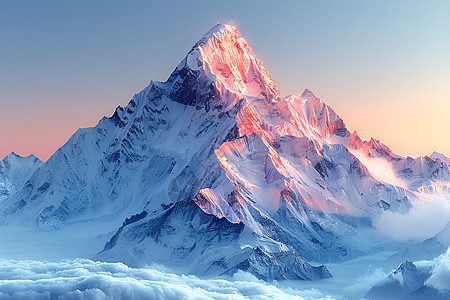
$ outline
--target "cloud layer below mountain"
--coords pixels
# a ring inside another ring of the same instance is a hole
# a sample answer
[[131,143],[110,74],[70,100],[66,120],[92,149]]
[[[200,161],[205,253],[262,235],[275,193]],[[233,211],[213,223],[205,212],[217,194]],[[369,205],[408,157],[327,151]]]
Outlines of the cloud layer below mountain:
[[[96,262],[84,259],[65,260],[57,262],[25,261],[7,260],[1,259],[0,264],[0,299],[109,299],[113,297],[117,299],[227,299],[231,298],[236,299],[304,299],[301,291],[290,288],[283,289],[257,280],[250,275],[243,273],[237,275],[230,280],[220,279],[206,280],[193,276],[177,275],[158,271],[152,268],[140,269],[134,269],[120,263],[114,263]],[[311,291],[304,291],[307,298],[311,297]]]
[[[431,275],[425,284],[433,287],[440,291],[449,291],[450,289],[449,282],[450,284],[450,246],[446,252],[431,262],[432,268]],[[426,265],[426,262],[421,263]]]
[[380,233],[384,235],[399,241],[406,241],[410,240],[421,241],[433,236],[444,228],[445,224],[450,220],[450,200],[442,195],[435,195],[431,200],[414,202],[412,207],[407,213],[403,214],[395,212],[386,211],[378,217],[374,219],[374,226]]

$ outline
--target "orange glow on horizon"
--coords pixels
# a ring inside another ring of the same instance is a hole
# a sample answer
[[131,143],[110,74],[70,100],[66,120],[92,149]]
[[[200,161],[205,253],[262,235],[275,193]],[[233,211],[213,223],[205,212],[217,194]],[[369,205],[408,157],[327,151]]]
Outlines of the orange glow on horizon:
[[[412,89],[410,94],[403,95],[390,95],[379,101],[374,101],[379,95],[369,96],[369,100],[363,98],[368,95],[362,91],[356,91],[361,101],[354,100],[351,104],[342,100],[338,93],[334,96],[327,96],[328,90],[323,93],[316,91],[317,95],[334,109],[344,121],[350,131],[357,130],[360,135],[368,141],[371,137],[378,139],[389,147],[394,153],[406,155],[421,156],[430,155],[434,150],[450,157],[450,119],[447,115],[450,110],[450,101],[442,101],[447,95],[439,95],[439,91],[425,95],[416,92]],[[51,115],[41,111],[37,108],[31,113],[18,109],[11,109],[7,115],[2,115],[0,119],[0,160],[12,152],[22,156],[33,154],[45,161],[61,146],[65,143],[78,128],[94,126],[101,119],[102,115],[93,111],[88,114],[82,107],[73,107],[68,110],[60,109],[60,113]],[[105,115],[110,115],[112,105],[104,104],[105,108],[97,108],[100,112],[102,109]],[[409,101],[393,101],[400,98],[409,98]],[[450,100],[450,88],[447,93]]]

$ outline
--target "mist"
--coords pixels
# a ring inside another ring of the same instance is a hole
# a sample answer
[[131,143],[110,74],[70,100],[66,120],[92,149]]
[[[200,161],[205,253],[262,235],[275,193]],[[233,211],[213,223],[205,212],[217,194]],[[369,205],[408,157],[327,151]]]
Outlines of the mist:
[[407,186],[406,182],[396,176],[395,172],[392,167],[390,163],[385,159],[381,158],[376,158],[368,157],[364,152],[359,150],[349,149],[349,151],[363,163],[365,167],[369,169],[369,170],[374,176],[380,180],[390,184],[406,188]]
[[444,228],[446,224],[450,219],[450,201],[443,195],[436,195],[430,200],[416,201],[408,212],[404,214],[396,212],[386,211],[378,217],[374,217],[373,222],[374,226],[381,234],[398,241],[421,241],[433,236]]

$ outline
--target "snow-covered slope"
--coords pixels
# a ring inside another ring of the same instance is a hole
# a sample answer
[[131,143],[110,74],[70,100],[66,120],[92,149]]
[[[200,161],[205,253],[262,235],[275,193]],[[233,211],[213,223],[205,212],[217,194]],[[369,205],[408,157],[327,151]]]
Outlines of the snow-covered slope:
[[[185,272],[200,274],[230,274],[239,270],[247,270],[264,279],[303,279],[324,278],[331,275],[324,267],[312,267],[305,259],[323,262],[350,258],[379,246],[376,241],[361,233],[371,228],[371,218],[385,211],[407,212],[417,193],[385,181],[365,166],[349,149],[361,151],[367,156],[380,157],[390,163],[409,162],[408,158],[395,155],[384,145],[373,140],[368,142],[348,131],[342,119],[312,92],[306,89],[298,96],[281,97],[274,81],[233,26],[218,24],[201,38],[165,82],[152,82],[132,99],[126,107],[118,107],[110,118],[104,118],[93,128],[80,129],[41,167],[35,171],[23,187],[0,204],[0,221],[5,225],[19,225],[48,229],[83,222],[110,224],[114,232],[98,258],[138,265],[154,262],[177,266]],[[429,169],[430,163],[412,162],[414,181],[437,183],[447,180],[448,166],[438,158],[428,158],[438,170]]]
[[35,170],[42,165],[43,162],[33,155],[26,157],[22,157],[18,155],[13,152],[0,161],[0,202],[7,198],[13,195],[16,191],[20,190],[23,185]]
[[155,218],[146,219],[147,213],[143,212],[126,220],[98,255],[96,259],[111,261],[122,261],[132,266],[139,266],[146,262],[156,260],[160,263],[180,272],[202,275],[232,275],[239,270],[248,271],[261,279],[270,281],[274,280],[293,279],[309,280],[332,277],[324,266],[316,267],[312,266],[294,250],[290,251],[270,251],[278,247],[275,241],[263,240],[256,242],[255,234],[242,223],[231,223],[224,218],[219,218],[213,215],[205,214],[193,201],[184,201],[176,203],[163,214]]

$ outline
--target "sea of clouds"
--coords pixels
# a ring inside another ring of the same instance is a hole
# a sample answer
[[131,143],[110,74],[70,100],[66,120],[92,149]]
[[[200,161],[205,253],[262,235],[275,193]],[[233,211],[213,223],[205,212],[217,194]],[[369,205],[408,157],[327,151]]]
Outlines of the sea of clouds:
[[[359,295],[358,300],[371,286],[384,279],[388,275],[378,268],[369,268],[367,273],[349,285],[342,281],[314,282],[305,282],[301,285],[287,285],[275,282],[271,284],[257,279],[248,273],[239,272],[232,277],[223,278],[207,279],[189,275],[178,275],[154,266],[147,268],[131,268],[121,263],[98,262],[86,259],[70,259],[54,262],[31,260],[22,260],[0,259],[0,299],[335,299],[328,295],[328,291],[335,295],[339,284],[342,296],[337,296],[338,299],[346,299],[345,295],[350,295],[354,298]],[[446,253],[431,261],[414,262],[420,268],[426,268],[430,270],[430,276],[425,284],[441,291],[448,291],[450,279],[450,248]],[[330,284],[336,287],[331,288]]]
[[382,234],[397,241],[407,241],[411,240],[416,241],[422,241],[433,236],[444,228],[444,227],[450,220],[450,200],[448,199],[449,195],[435,195],[431,201],[419,201],[415,202],[409,211],[405,213],[386,211],[379,216],[373,219],[373,226]]
[[64,260],[57,262],[48,262],[28,260],[10,260],[0,259],[0,299],[306,299],[324,299],[318,291],[310,290],[301,291],[291,288],[282,288],[260,281],[248,274],[242,273],[238,274],[229,280],[223,279],[206,280],[193,276],[177,275],[150,268],[130,268],[121,263],[115,263],[97,262],[85,259],[78,259]]

